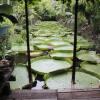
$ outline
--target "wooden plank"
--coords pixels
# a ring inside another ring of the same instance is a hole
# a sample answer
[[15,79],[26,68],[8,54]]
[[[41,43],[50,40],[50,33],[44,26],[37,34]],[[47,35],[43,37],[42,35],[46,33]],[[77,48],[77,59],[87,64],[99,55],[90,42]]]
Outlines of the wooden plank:
[[80,89],[70,88],[72,89],[68,88],[66,89],[59,89],[58,92],[60,93],[64,92],[62,93],[67,92],[79,92],[92,91],[100,91],[100,88],[92,88]]
[[73,92],[72,94],[72,98],[75,99],[85,99],[90,98],[89,94],[86,90],[86,92]]
[[68,93],[58,93],[58,100],[71,100],[72,98],[72,96],[70,92]]
[[87,99],[70,99],[73,100],[100,100],[100,98],[89,98]]
[[17,100],[58,100],[56,99],[14,99]]
[[[94,90],[90,89],[92,90],[88,89],[90,90],[84,89],[86,90],[76,90],[72,91],[72,90],[70,91],[69,89],[66,93],[65,91],[57,92],[57,90],[20,90],[12,91],[12,94],[7,98],[9,99],[2,99],[5,100],[100,100],[100,89],[92,89]],[[2,100],[1,97],[0,100]]]
[[10,98],[23,99],[50,99],[48,98],[53,99],[57,99],[57,91],[55,90],[23,90],[21,91],[16,91],[12,92],[12,94],[8,97]]
[[75,99],[73,98],[77,99],[80,98],[78,99],[84,98],[82,99],[87,98],[100,98],[100,91],[86,91],[84,92],[72,92],[72,98]]
[[100,98],[100,90],[98,91],[89,91],[88,94],[91,98]]
[[0,100],[12,100],[14,99],[10,99],[7,97],[0,97]]
[[90,100],[88,99],[70,99],[73,100]]
[[58,100],[56,99],[22,99],[25,100]]
[[100,98],[91,98],[88,100],[100,100]]
[[[78,100],[82,100],[80,99],[85,100],[91,100],[92,97],[93,99],[94,100],[94,98],[98,98],[100,99],[100,89],[81,89],[77,90],[79,89],[75,90],[77,89],[71,90],[73,89],[69,89],[67,90],[58,90],[58,99],[61,100],[67,100],[65,99],[71,100],[75,100],[73,99]],[[97,100],[98,100],[99,99],[97,99]]]

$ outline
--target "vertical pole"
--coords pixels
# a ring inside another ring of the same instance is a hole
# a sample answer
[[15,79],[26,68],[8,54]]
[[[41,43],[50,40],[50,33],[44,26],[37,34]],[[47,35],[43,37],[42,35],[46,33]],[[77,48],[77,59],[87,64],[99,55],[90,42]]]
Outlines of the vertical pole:
[[29,25],[28,12],[27,2],[28,3],[27,1],[29,0],[25,0],[25,7],[26,21],[26,34],[27,44],[27,48],[28,62],[28,71],[29,79],[29,83],[32,83],[32,75],[31,66],[30,53],[30,49],[29,36]]
[[75,19],[74,32],[74,44],[73,57],[73,61],[72,74],[72,83],[75,84],[75,73],[76,75],[75,71],[76,73],[77,60],[76,53],[77,55],[77,24],[78,10],[78,0],[76,0],[75,7]]

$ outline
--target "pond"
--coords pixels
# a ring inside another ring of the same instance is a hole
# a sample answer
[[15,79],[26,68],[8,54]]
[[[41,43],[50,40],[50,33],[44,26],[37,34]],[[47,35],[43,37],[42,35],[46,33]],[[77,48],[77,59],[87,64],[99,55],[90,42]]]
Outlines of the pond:
[[[56,89],[71,88],[71,78],[72,72],[71,74],[72,69],[73,49],[73,31],[67,28],[55,21],[44,21],[37,23],[32,29],[36,31],[32,31],[30,36],[31,36],[30,40],[31,48],[31,63],[33,75],[33,81],[37,81],[37,86],[36,88],[34,87],[33,89],[42,89],[44,85],[45,86],[46,86],[50,89]],[[81,36],[78,36],[77,56],[77,63],[76,82],[75,87],[78,88],[98,88],[100,85],[100,54],[96,54],[96,52],[94,51],[89,51],[89,47],[90,49],[93,45],[89,41],[85,39]],[[13,46],[11,50],[17,52],[15,56],[16,60],[15,62],[16,64],[15,69],[13,73],[16,77],[16,81],[15,82],[11,82],[11,88],[14,89],[20,88],[21,89],[24,85],[28,84],[28,75],[26,67],[27,63],[27,61],[26,56],[27,56],[25,44],[24,44],[20,46]],[[40,79],[38,78],[36,77],[40,77]],[[18,49],[13,49],[16,48]]]

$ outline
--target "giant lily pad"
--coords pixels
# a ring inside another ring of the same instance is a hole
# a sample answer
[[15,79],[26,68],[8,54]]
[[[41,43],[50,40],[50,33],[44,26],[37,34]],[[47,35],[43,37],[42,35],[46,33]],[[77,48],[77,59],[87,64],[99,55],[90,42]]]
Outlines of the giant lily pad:
[[92,43],[88,42],[78,42],[78,47],[81,48],[88,48],[92,47]]
[[[61,41],[63,39],[60,37],[50,37],[50,40],[55,42],[56,41]],[[52,41],[52,43],[53,43],[53,42]]]
[[31,46],[32,45],[35,45],[44,43],[44,41],[40,40],[34,40],[30,41]]
[[[80,42],[83,43],[88,43],[88,41],[81,36],[78,36],[77,38],[77,42],[80,43]],[[68,35],[66,39],[65,37],[64,40],[69,41],[71,43],[75,42],[74,41],[74,35]]]
[[54,48],[55,51],[63,51],[61,52],[73,51],[73,46],[71,45],[67,45],[69,46],[62,46]]
[[71,67],[71,63],[67,61],[63,61],[50,59],[41,59],[39,60],[33,61],[31,65],[33,70],[38,72],[41,73],[48,73],[56,71],[61,70],[67,69]]
[[[72,87],[71,83],[72,73],[70,72],[65,72],[67,73],[55,74],[57,75],[53,74],[49,74],[51,75],[49,77],[46,81],[47,86],[51,89],[58,89],[71,88]],[[99,86],[99,79],[95,77],[85,73],[81,72],[76,72],[76,84],[74,85],[76,89],[77,88],[98,88]]]
[[85,70],[93,73],[99,76],[100,78],[100,64],[93,64],[86,62],[85,62],[81,63],[81,65],[82,69],[86,69]]
[[61,41],[57,42],[59,41],[54,41],[50,42],[50,44],[55,46],[68,45],[72,45],[70,43]]
[[79,52],[78,53],[78,57],[80,60],[93,62],[100,63],[100,59],[99,56],[97,56],[95,51],[87,51],[83,50]]
[[54,33],[51,32],[47,29],[40,29],[33,34],[36,36],[45,36],[43,37],[47,36],[50,36]]
[[53,49],[53,47],[49,45],[43,44],[39,45],[36,45],[37,48],[41,50],[44,50]]
[[[26,52],[27,50],[27,46],[22,45],[16,46],[16,45],[11,47],[13,48],[11,50],[15,52]],[[35,49],[31,46],[30,45],[30,50],[33,51]]]
[[[12,82],[10,82],[11,89],[15,89],[20,88],[21,90],[22,86],[23,86],[27,84],[29,84],[28,74],[27,69],[25,66],[16,66],[14,70],[13,75],[17,76],[16,77],[16,81]],[[35,78],[33,74],[33,82]]]
[[43,52],[39,51],[33,51],[35,52],[31,52],[30,55],[32,57],[37,57],[43,54]]
[[64,53],[60,52],[55,52],[49,55],[52,55],[50,56],[56,59],[60,59],[71,58],[73,57],[73,53],[71,52]]

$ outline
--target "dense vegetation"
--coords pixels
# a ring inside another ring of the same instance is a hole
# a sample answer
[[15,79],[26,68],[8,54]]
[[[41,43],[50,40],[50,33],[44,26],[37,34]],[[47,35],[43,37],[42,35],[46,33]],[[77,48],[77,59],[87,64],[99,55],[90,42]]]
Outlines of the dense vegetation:
[[[71,71],[73,56],[73,34],[74,16],[75,0],[29,0],[29,4],[28,5],[29,9],[29,13],[30,35],[31,63],[33,74],[33,82],[38,75],[42,75],[46,85],[51,89],[66,88],[71,87]],[[99,36],[100,30],[100,9],[99,4],[100,6],[100,1],[98,0],[79,0],[78,26],[78,36],[77,55],[77,59],[76,86],[77,88],[82,87],[80,88],[93,87],[97,87],[99,86],[100,74],[100,53],[98,53],[100,45],[99,43],[100,39],[100,34]],[[27,55],[26,50],[27,52],[26,43],[25,20],[24,1],[22,0],[4,0],[4,1],[0,0],[2,3],[8,1],[10,2],[7,2],[13,6],[6,7],[9,5],[2,5],[4,6],[3,10],[0,10],[0,29],[4,28],[6,35],[4,35],[4,39],[0,33],[0,54],[1,56],[8,55],[14,55],[15,57],[15,61],[16,65],[14,73],[17,77],[17,81],[13,83],[13,81],[11,84],[12,88],[20,88],[24,85],[28,83],[26,66],[27,64]],[[15,22],[17,21],[13,18],[15,16],[18,21],[18,24],[14,25],[10,21]],[[89,31],[91,32],[91,36],[88,35],[88,27],[90,28]],[[10,26],[6,28],[9,31],[6,31],[5,26]],[[23,74],[18,74],[19,70]],[[2,13],[7,16],[1,16]],[[15,15],[12,18],[11,15],[11,14]],[[86,38],[84,38],[84,33],[86,36]],[[89,41],[93,39],[95,39],[93,41]],[[9,7],[9,12],[8,10]]]

